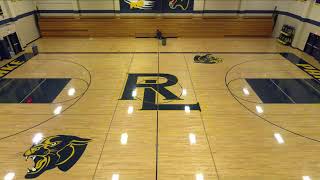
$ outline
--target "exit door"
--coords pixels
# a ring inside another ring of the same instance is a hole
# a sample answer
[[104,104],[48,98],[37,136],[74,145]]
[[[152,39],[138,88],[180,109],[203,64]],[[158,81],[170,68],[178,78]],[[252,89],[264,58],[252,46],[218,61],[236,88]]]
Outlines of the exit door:
[[319,61],[320,61],[320,36],[316,34],[312,33],[310,33],[304,49],[304,53],[305,52],[312,56]]
[[9,35],[4,37],[4,38],[0,40],[0,59],[9,59],[13,57],[15,55],[21,52],[22,50],[22,48],[19,41],[18,37],[16,33],[14,33]]
[[10,50],[8,49],[8,45],[6,40],[5,39],[1,39],[3,40],[0,40],[0,57],[1,61],[3,59],[10,59],[11,57]]
[[17,54],[21,52],[22,50],[22,48],[19,41],[18,37],[16,33],[15,33],[8,35],[8,36],[10,43],[11,47],[15,54]]

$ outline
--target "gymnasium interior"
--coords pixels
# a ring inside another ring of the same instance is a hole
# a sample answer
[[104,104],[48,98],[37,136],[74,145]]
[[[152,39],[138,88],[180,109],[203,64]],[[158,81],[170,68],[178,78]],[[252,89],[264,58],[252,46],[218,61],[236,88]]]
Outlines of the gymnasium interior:
[[0,179],[9,180],[37,179],[42,180],[258,180],[320,180],[320,174],[320,73],[320,0],[0,0]]

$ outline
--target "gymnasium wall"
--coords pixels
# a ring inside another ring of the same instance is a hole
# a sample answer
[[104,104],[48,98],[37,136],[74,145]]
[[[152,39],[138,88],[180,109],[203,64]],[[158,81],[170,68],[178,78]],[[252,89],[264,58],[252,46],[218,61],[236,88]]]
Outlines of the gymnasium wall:
[[113,12],[120,10],[119,4],[119,0],[35,0],[36,5],[42,17],[43,16],[77,16],[81,15],[82,16],[112,16],[116,14]]
[[[113,15],[119,12],[120,8],[119,4],[119,0],[35,0],[37,7],[40,11],[42,16],[51,16],[84,15],[100,16],[101,15]],[[276,0],[194,0],[194,13],[182,13],[185,15],[200,15],[231,16],[238,15],[240,10],[242,15],[247,15],[270,16],[270,10],[271,11],[274,10]],[[259,13],[246,13],[245,10],[259,10]],[[148,16],[151,13],[142,14],[144,13],[135,13],[134,15]],[[260,11],[269,11],[269,12],[263,13]],[[124,14],[127,16],[131,14]],[[180,13],[175,15],[182,14]]]
[[296,28],[296,34],[292,44],[292,46],[303,50],[309,34],[311,32],[320,34],[320,5],[316,5],[314,0],[303,1],[289,0],[279,0],[276,4],[280,12],[276,26],[274,32],[274,36],[277,37],[280,35],[281,28],[284,24],[288,24]]
[[0,37],[2,37],[14,32],[17,32],[18,37],[22,46],[25,46],[32,41],[38,38],[39,37],[39,33],[36,25],[36,21],[34,15],[35,5],[32,0],[16,1],[8,1],[0,0],[0,4],[2,8],[4,13],[3,16],[0,16]]
[[204,1],[202,0],[198,0],[194,2],[197,3],[203,3],[203,6],[199,6],[199,9],[195,9],[196,11],[199,10],[199,11],[203,10],[205,16],[233,16],[237,15],[242,16],[271,16],[274,9],[276,0],[208,0]]
[[[155,13],[127,13],[120,12],[119,0],[71,0],[67,1],[59,0],[37,0],[36,5],[41,15],[40,24],[41,32],[44,37],[55,36],[103,36],[115,35],[122,36],[142,34],[145,36],[148,34],[153,34],[158,27],[166,34],[181,37],[200,37],[247,36],[262,36],[267,37],[272,35],[272,25],[271,16],[274,9],[274,0],[265,1],[261,0],[194,0],[194,6],[193,11],[180,11],[177,13],[163,13],[159,14]],[[153,20],[131,20],[123,19],[132,16],[146,16],[156,18],[162,17],[166,18],[170,15],[171,21],[165,19],[161,20],[157,19]],[[105,20],[97,19],[96,16],[106,16],[106,15],[119,18],[120,16],[121,20]],[[88,20],[83,19],[84,16],[90,16],[95,18]],[[137,21],[145,23],[143,27],[137,25]],[[111,23],[113,26],[107,29],[104,26]],[[253,17],[250,20],[241,18],[248,16]],[[258,18],[254,19],[257,16],[268,17],[263,19]],[[220,19],[211,18],[211,17],[220,16]],[[126,27],[126,32],[122,32],[123,27]],[[176,20],[171,20],[178,16],[181,16]],[[60,27],[56,27],[55,24],[60,24]],[[70,17],[78,17],[75,19],[70,19]],[[189,19],[195,17],[200,19]],[[169,28],[170,23],[174,24]],[[254,11],[260,11],[255,14]],[[118,34],[113,33],[118,31]],[[227,19],[230,17],[234,19]]]
[[[8,35],[9,32],[15,31],[15,25],[12,25],[14,24],[8,25],[0,24],[0,39],[3,39],[4,36]],[[0,17],[0,21],[2,22],[11,17],[11,12],[10,12],[7,4],[5,4],[3,0],[0,0],[0,5],[2,9],[3,14]]]
[[[194,0],[194,11],[191,13],[176,13],[176,15],[203,17],[211,16],[215,17],[218,16],[245,17],[256,16],[270,17],[273,13],[274,8],[277,7],[279,15],[277,23],[274,31],[273,36],[277,37],[283,24],[289,24],[295,26],[297,29],[296,36],[293,42],[293,46],[303,50],[309,32],[319,33],[320,15],[320,6],[314,4],[314,0],[301,1],[297,0]],[[0,0],[0,5],[2,5],[4,17],[0,17],[0,34],[4,34],[9,29],[17,31],[23,46],[24,45],[40,36],[39,35],[35,23],[34,14],[33,16],[35,10],[39,10],[40,16],[66,16],[70,17],[87,16],[115,16],[117,17],[133,15],[137,16],[150,16],[150,13],[145,13],[123,14],[119,13],[120,9],[119,4],[119,0],[21,0],[13,1],[9,0],[4,3],[4,0]],[[7,22],[11,22],[12,24],[4,26]]]

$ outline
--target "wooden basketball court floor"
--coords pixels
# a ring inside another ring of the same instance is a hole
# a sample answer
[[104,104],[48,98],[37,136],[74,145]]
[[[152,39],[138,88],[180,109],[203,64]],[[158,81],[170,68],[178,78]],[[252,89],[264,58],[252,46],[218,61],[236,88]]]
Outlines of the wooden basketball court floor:
[[[1,80],[0,109],[1,115],[0,128],[0,172],[4,179],[22,179],[105,180],[229,180],[320,179],[320,138],[319,85],[316,79],[283,56],[282,52],[291,52],[319,70],[319,64],[299,51],[290,49],[277,44],[274,39],[168,39],[167,46],[163,46],[155,39],[108,38],[104,39],[51,39],[36,40],[40,53],[12,71]],[[224,60],[220,63],[214,64],[194,63],[194,56],[210,53]],[[50,101],[47,89],[57,89]]]

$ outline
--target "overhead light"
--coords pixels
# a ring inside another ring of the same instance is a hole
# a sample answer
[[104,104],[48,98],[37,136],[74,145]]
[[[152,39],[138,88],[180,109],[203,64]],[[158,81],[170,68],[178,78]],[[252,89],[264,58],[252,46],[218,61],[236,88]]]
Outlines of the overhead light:
[[75,92],[76,92],[75,88],[70,88],[68,91],[68,95],[70,96],[74,96]]
[[7,173],[4,177],[4,180],[13,180],[15,176],[15,173],[11,172]]
[[137,90],[136,88],[133,92],[132,90],[132,97],[136,97],[137,95]]
[[112,176],[112,180],[119,180],[119,174],[113,174]]
[[39,133],[35,134],[32,140],[33,144],[37,145],[37,144],[41,142],[43,138],[43,134],[42,133]]
[[275,133],[274,136],[275,138],[279,144],[283,144],[284,142],[283,138],[282,138],[281,134],[277,133]]
[[128,109],[128,114],[132,114],[134,110],[133,106],[129,106]]
[[187,89],[183,89],[182,92],[182,96],[186,96],[187,94]]
[[247,88],[243,88],[243,93],[248,96],[249,94],[250,96],[250,93],[248,89]]
[[62,107],[63,106],[59,106],[55,108],[57,109],[54,110],[54,115],[57,115],[61,113]]
[[185,106],[185,111],[186,113],[190,113],[190,106]]
[[313,180],[308,176],[303,176],[303,180]]
[[196,143],[196,135],[192,133],[190,133],[189,136],[189,140],[191,145],[197,144]]
[[122,145],[126,145],[128,140],[128,134],[127,133],[123,133],[122,135],[121,133],[121,143]]
[[264,112],[263,108],[261,106],[257,105],[256,107],[256,111],[260,114]]
[[196,180],[204,180],[204,177],[202,173],[198,173],[197,175],[196,173]]

